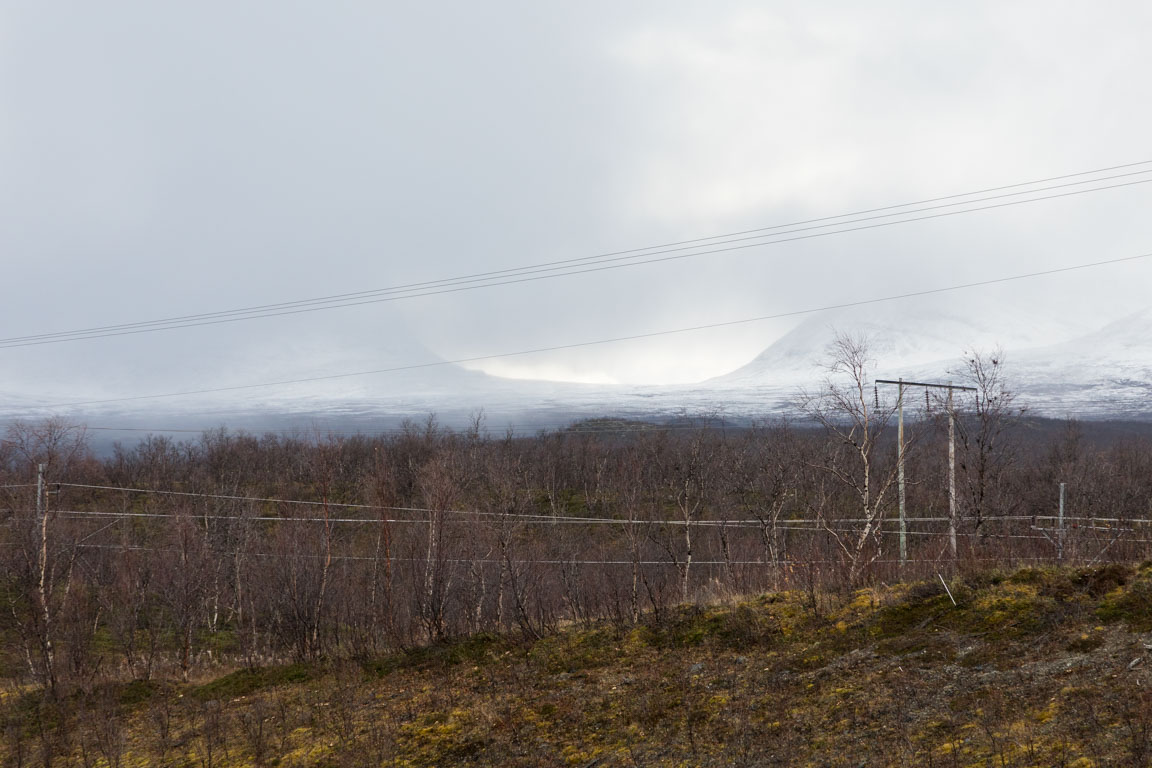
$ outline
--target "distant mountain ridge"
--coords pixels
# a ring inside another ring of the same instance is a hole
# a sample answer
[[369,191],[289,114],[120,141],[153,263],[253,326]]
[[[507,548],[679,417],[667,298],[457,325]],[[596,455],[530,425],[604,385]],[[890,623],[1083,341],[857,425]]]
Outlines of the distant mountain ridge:
[[[342,429],[372,428],[437,414],[446,425],[462,425],[482,411],[493,429],[515,426],[519,432],[558,427],[576,419],[606,416],[660,420],[695,414],[720,415],[738,420],[792,411],[800,389],[817,387],[826,375],[827,350],[837,331],[868,335],[874,361],[870,374],[874,377],[962,381],[964,351],[1004,349],[1008,384],[1036,415],[1055,417],[1152,419],[1152,307],[1085,331],[1084,324],[1008,306],[962,311],[926,302],[874,305],[812,316],[772,343],[748,363],[727,374],[692,385],[616,386],[505,379],[447,363],[425,348],[401,341],[341,350],[327,349],[323,339],[297,339],[289,356],[303,367],[284,368],[284,350],[217,351],[212,360],[229,374],[223,382],[294,380],[315,376],[317,381],[265,388],[240,388],[224,393],[79,407],[64,412],[76,422],[211,427],[225,423],[257,430],[265,426],[338,424]],[[39,418],[54,411],[17,406],[19,387],[0,397],[0,418]],[[222,380],[205,373],[186,379],[179,369],[167,371],[172,390],[210,389]],[[416,368],[364,376],[342,376],[346,373],[410,366]],[[38,402],[59,402],[46,390],[42,390]],[[126,382],[121,392],[138,389]]]
[[972,350],[986,352],[998,347],[1004,352],[1009,386],[1043,415],[1123,416],[1152,415],[1152,308],[1145,308],[1088,333],[1074,323],[1058,320],[1038,321],[1034,315],[1011,309],[969,317],[946,311],[924,311],[911,315],[891,310],[876,312],[846,312],[810,318],[761,352],[756,358],[733,372],[710,380],[705,384],[725,389],[810,386],[824,378],[823,363],[837,331],[868,336],[876,376],[940,380],[962,376],[964,354]]
[[837,332],[867,336],[876,367],[896,373],[903,369],[939,366],[944,361],[949,367],[960,361],[967,350],[989,350],[999,346],[1010,354],[1043,345],[1074,339],[1081,330],[1075,324],[1058,319],[1040,321],[1032,314],[1011,308],[1002,309],[993,314],[986,312],[961,313],[951,309],[938,309],[927,305],[914,308],[887,306],[856,308],[821,314],[808,318],[745,365],[727,374],[710,379],[709,383],[726,385],[744,383],[765,384],[772,380],[808,382],[821,377],[827,349]]

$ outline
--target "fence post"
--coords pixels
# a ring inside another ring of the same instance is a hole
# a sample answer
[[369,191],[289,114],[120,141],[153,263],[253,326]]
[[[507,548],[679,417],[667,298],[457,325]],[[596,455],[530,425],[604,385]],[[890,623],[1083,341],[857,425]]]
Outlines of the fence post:
[[1064,521],[1065,499],[1065,483],[1061,482],[1059,486],[1058,530],[1057,535],[1057,547],[1058,561],[1063,565],[1064,557],[1064,542],[1065,532]]

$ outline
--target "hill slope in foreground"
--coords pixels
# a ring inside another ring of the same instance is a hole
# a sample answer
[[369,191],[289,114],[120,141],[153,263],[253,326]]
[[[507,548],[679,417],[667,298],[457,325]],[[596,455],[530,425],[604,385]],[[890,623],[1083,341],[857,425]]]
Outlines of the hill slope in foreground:
[[[200,683],[115,685],[72,696],[67,738],[49,746],[72,756],[67,765],[241,765],[762,766],[1067,766],[1148,765],[1152,751],[1152,566],[986,574],[953,581],[954,606],[939,582],[869,589],[837,597],[788,592],[723,605],[684,608],[633,627],[574,627],[539,640],[488,635],[365,661],[241,670]],[[31,693],[7,693],[3,705],[7,726],[1,750],[8,765],[42,763],[42,747],[61,726],[61,715]]]

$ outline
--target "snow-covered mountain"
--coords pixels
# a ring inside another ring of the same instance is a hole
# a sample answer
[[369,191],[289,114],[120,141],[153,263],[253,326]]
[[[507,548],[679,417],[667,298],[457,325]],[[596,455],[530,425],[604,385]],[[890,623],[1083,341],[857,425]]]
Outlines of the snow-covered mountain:
[[[868,335],[873,359],[872,377],[961,381],[964,351],[1003,348],[1009,385],[1035,413],[1054,417],[1113,418],[1152,418],[1152,307],[1092,329],[1083,323],[1009,306],[963,311],[924,302],[865,306],[807,318],[739,369],[695,385],[631,387],[504,379],[443,362],[432,352],[411,342],[376,343],[335,347],[322,338],[296,337],[289,350],[250,344],[239,350],[179,348],[165,361],[142,360],[130,370],[103,370],[97,360],[91,376],[111,393],[142,370],[167,366],[154,378],[177,391],[316,376],[316,381],[271,388],[249,388],[177,398],[88,405],[62,411],[76,421],[148,428],[166,424],[197,428],[226,424],[256,431],[266,428],[374,429],[434,413],[446,424],[458,426],[482,410],[494,430],[515,424],[519,430],[561,426],[575,419],[610,415],[661,420],[684,414],[712,414],[741,419],[790,410],[800,389],[819,386],[829,345],[838,331]],[[7,393],[35,393],[40,403],[55,404],[51,370],[34,371],[47,383],[39,390],[33,378],[4,388]],[[38,418],[60,410],[28,408],[29,397],[13,395],[11,406],[0,401],[0,418]],[[413,364],[420,367],[374,375],[327,378],[332,372],[384,371]]]
[[951,370],[967,350],[990,350],[998,346],[1010,353],[1073,339],[1083,330],[1074,323],[1063,319],[1040,318],[1029,312],[1012,307],[997,308],[993,311],[965,312],[920,301],[913,305],[869,305],[811,316],[739,369],[713,379],[708,383],[725,386],[784,384],[808,385],[823,378],[827,350],[837,332],[867,336],[877,375],[894,377],[912,369],[931,369],[943,363]]
[[1063,343],[1023,351],[1017,355],[1011,370],[1020,383],[1019,389],[1038,411],[1056,414],[1064,412],[1086,416],[1152,416],[1152,309],[1146,309],[1110,323],[1096,331]]
[[1084,334],[1083,325],[1062,319],[1037,319],[1035,315],[1011,307],[967,315],[921,307],[914,314],[888,307],[875,312],[866,308],[809,318],[743,367],[707,382],[719,390],[734,391],[756,387],[766,390],[813,385],[823,379],[828,348],[837,332],[867,335],[874,364],[871,372],[878,377],[937,381],[962,378],[964,352],[972,350],[986,352],[999,347],[1004,353],[1008,383],[1036,413],[1049,416],[1114,417],[1152,417],[1152,309],[1145,309]]

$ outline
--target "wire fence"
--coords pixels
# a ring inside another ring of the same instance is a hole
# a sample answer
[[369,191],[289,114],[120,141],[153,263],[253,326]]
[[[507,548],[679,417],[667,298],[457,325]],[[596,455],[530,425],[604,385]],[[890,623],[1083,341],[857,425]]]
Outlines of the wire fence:
[[[387,556],[388,561],[518,565],[611,566],[626,565],[658,568],[791,569],[812,565],[839,566],[851,563],[874,569],[892,565],[948,567],[1014,563],[1091,564],[1111,560],[1142,560],[1152,556],[1152,518],[1045,514],[992,516],[977,524],[960,516],[953,531],[949,516],[866,517],[751,517],[741,513],[729,519],[691,515],[684,517],[611,517],[473,509],[380,505],[76,483],[54,483],[57,494],[68,488],[103,494],[90,508],[45,508],[54,519],[74,521],[70,534],[61,537],[61,546],[87,550],[166,553],[175,550],[154,543],[164,539],[164,529],[117,524],[183,521],[200,527],[208,540],[228,539],[221,526],[256,526],[266,532],[283,525],[350,527],[348,532],[328,539],[329,549],[324,555],[216,547],[210,550],[221,557],[312,559],[319,557],[336,562],[379,562],[380,555],[363,555],[365,527],[411,528],[417,540],[434,527],[457,541],[458,557]],[[241,503],[240,510],[113,508],[106,495],[127,494]],[[519,556],[494,560],[481,554],[487,539],[500,537],[513,528],[516,548],[532,552],[553,552],[567,546],[564,556]],[[35,508],[14,506],[6,509],[8,529],[35,519]],[[621,557],[619,550],[629,541],[625,532],[639,532],[646,544]],[[324,509],[324,515],[296,515],[286,512],[295,506]],[[906,558],[893,557],[898,538],[909,542]],[[301,545],[318,539],[316,531],[301,534]],[[347,516],[347,511],[376,512],[371,516]],[[35,484],[14,484],[4,488],[27,489]],[[562,536],[550,534],[549,529],[568,529]],[[596,528],[616,529],[606,534],[593,533]],[[581,551],[607,553],[600,556],[581,555]],[[346,514],[327,514],[331,508]]]

